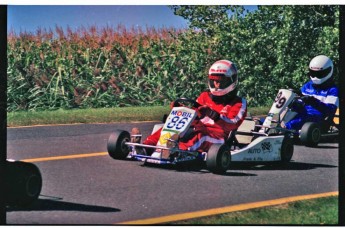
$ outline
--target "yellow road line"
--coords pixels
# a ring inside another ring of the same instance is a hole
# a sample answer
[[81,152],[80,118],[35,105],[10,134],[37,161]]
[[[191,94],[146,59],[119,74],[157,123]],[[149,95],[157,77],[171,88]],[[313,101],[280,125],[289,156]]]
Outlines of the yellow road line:
[[25,159],[21,161],[28,162],[41,162],[45,161],[60,160],[68,159],[83,158],[87,157],[102,156],[108,155],[108,153],[106,152],[98,152],[94,153],[84,154],[66,155],[64,156],[46,157],[39,158]]
[[[138,220],[123,222],[118,224],[136,225],[155,224],[159,224],[190,219],[207,216],[211,216],[221,214],[258,208],[262,207],[271,206],[293,202],[302,200],[306,200],[331,196],[336,196],[340,193],[337,191],[331,192],[316,194],[297,196],[283,198],[258,202],[242,204],[231,206],[211,209],[193,212],[171,215],[153,218]],[[42,162],[46,161],[59,160],[81,158],[99,156],[104,156],[109,154],[106,152],[95,152],[97,153],[82,154],[68,155],[64,156],[46,157],[20,160],[26,162]]]
[[184,220],[196,218],[200,217],[217,215],[231,212],[240,211],[257,208],[282,204],[303,200],[326,197],[331,196],[336,196],[340,193],[337,191],[335,192],[331,192],[316,194],[296,196],[277,199],[257,202],[251,203],[242,204],[231,206],[211,209],[193,212],[171,215],[153,218],[138,220],[123,222],[118,224],[136,225],[153,224],[159,224],[171,222]]

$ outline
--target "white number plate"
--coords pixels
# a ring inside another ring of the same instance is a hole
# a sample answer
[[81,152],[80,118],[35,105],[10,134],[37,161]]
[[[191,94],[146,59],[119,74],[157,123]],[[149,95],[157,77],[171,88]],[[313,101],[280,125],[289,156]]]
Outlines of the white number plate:
[[158,145],[162,145],[166,146],[166,144],[167,140],[175,134],[179,134],[181,138],[189,128],[196,116],[196,111],[192,109],[185,107],[174,107],[171,111],[162,130]]

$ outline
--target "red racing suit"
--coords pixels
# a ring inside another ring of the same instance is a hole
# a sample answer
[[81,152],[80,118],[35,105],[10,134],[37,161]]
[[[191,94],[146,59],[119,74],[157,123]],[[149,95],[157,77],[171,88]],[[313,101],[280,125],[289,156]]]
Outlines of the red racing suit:
[[[241,124],[245,118],[247,113],[247,104],[245,99],[236,96],[232,99],[225,102],[216,102],[211,98],[212,94],[209,92],[202,92],[196,100],[201,106],[206,106],[217,113],[218,118],[212,119],[207,115],[198,119],[193,122],[192,127],[194,127],[193,132],[179,141],[179,148],[182,150],[186,150],[203,152],[207,152],[212,144],[217,143],[223,143],[231,131],[237,129]],[[159,129],[147,138],[143,143],[150,145],[156,145],[159,139],[160,135],[162,129]]]

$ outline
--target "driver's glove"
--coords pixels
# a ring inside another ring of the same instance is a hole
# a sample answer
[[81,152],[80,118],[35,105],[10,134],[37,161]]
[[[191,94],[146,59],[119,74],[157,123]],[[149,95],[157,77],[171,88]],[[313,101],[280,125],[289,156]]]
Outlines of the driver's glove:
[[319,100],[312,96],[305,96],[300,99],[304,102],[304,103],[308,105],[315,106],[320,102],[317,101]]
[[298,113],[304,113],[306,112],[304,107],[305,105],[305,103],[300,99],[296,99],[291,103],[290,107],[292,110]]
[[211,109],[210,108],[206,115],[208,116],[215,121],[217,121],[219,119],[220,115],[219,113]]
[[219,119],[220,115],[219,113],[213,110],[207,106],[200,106],[198,109],[201,115],[201,118],[205,117],[206,116],[207,116],[215,121],[217,121]]

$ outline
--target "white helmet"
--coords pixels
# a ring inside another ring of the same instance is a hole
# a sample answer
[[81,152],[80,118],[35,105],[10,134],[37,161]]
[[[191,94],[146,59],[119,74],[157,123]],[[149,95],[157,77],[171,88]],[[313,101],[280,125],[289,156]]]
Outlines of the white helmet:
[[308,74],[313,83],[319,85],[323,83],[332,77],[333,71],[333,64],[332,60],[328,57],[324,55],[320,55],[315,57],[311,60],[311,61],[309,65],[309,74]]
[[[237,69],[235,65],[235,64],[228,60],[219,60],[214,63],[210,68],[208,77],[209,77],[208,85],[210,90],[213,95],[218,96],[223,96],[227,94],[235,89],[238,83]],[[215,88],[214,81],[218,81],[220,84],[219,88]]]

